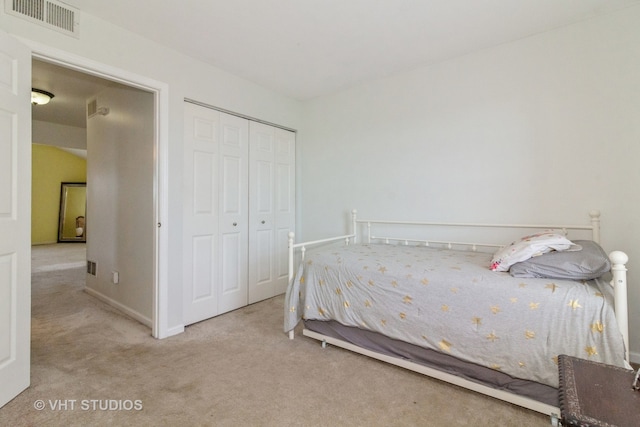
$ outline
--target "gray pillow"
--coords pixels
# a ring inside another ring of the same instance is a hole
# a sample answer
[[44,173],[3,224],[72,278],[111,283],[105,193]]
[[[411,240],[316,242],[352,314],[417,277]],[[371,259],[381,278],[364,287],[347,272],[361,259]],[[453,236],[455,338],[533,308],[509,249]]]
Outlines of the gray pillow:
[[553,251],[515,264],[510,267],[510,273],[513,277],[536,278],[549,278],[579,280],[589,280],[597,278],[610,270],[610,262],[604,250],[596,243],[592,241],[582,240],[577,240],[572,243],[582,246],[582,250],[576,251]]

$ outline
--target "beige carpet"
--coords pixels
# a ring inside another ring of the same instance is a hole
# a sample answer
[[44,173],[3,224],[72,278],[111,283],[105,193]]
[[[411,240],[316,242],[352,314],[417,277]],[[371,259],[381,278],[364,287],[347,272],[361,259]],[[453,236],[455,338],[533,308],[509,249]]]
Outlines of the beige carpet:
[[[56,253],[54,246],[34,250],[32,334],[32,386],[0,410],[0,426],[78,426],[99,425],[176,426],[469,426],[495,425],[548,426],[548,417],[334,347],[322,349],[318,342],[304,337],[289,341],[282,331],[283,297],[276,297],[189,327],[184,334],[163,340],[152,339],[148,328],[124,316],[83,292],[84,268],[63,265],[83,260],[56,258],[51,264],[37,259],[46,249]],[[83,255],[81,246],[69,247],[65,249],[79,252],[75,256]],[[58,266],[38,270],[47,265]],[[43,403],[44,409],[35,409]]]

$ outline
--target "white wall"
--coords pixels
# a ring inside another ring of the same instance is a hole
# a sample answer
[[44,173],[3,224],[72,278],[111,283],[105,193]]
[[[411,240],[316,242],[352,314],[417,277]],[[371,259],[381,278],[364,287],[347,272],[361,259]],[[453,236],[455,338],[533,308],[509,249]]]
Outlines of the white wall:
[[[168,155],[169,201],[168,218],[162,218],[163,226],[168,228],[169,240],[167,246],[169,262],[168,271],[169,290],[165,297],[170,302],[167,317],[168,329],[179,330],[182,324],[182,177],[183,101],[185,97],[295,129],[300,126],[300,103],[176,52],[82,12],[79,39],[49,30],[15,17],[0,12],[0,27],[5,31],[34,45],[41,45],[50,50],[62,52],[162,82],[168,85],[169,91]],[[204,37],[215,37],[214,33]]]
[[346,211],[356,207],[366,217],[494,222],[514,222],[518,221],[588,223],[588,210],[599,209],[602,213],[602,239],[605,250],[624,250],[631,256],[630,271],[631,350],[640,353],[640,275],[632,269],[639,268],[640,174],[640,6],[606,16],[360,86],[356,88],[306,103],[299,147],[300,155],[298,183],[302,186],[299,220],[305,240],[346,232]]
[[[152,326],[154,275],[154,235],[156,231],[154,220],[154,97],[151,93],[124,86],[107,88],[96,95],[98,107],[108,107],[110,112],[106,115],[95,115],[87,119],[87,259],[97,263],[97,276],[88,275],[86,284],[88,292],[113,304],[148,326]],[[112,272],[119,272],[119,284],[112,283]]]

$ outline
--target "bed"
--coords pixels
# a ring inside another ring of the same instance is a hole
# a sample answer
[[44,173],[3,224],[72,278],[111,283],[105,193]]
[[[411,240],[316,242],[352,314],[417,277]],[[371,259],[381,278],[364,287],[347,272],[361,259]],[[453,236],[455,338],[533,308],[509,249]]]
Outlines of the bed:
[[628,328],[626,290],[626,255],[619,250],[606,255],[600,246],[600,213],[592,211],[587,225],[486,224],[375,220],[357,219],[357,210],[352,210],[350,234],[294,244],[294,234],[289,235],[289,286],[286,293],[284,330],[293,340],[295,327],[303,321],[303,335],[353,351],[552,416],[559,415],[557,357],[562,354],[628,368]]

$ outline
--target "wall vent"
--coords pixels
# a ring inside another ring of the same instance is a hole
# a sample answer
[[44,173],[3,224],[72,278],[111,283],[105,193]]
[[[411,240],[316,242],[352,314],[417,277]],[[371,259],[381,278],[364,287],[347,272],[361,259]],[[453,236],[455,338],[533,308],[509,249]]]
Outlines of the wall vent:
[[87,274],[89,274],[95,276],[97,275],[97,263],[93,261],[87,260]]
[[110,110],[108,107],[103,107],[105,106],[98,107],[97,104],[97,99],[93,99],[87,103],[87,118],[91,118],[98,114],[101,115],[105,116],[109,114]]
[[90,118],[97,114],[97,99],[91,99],[87,104],[87,117]]
[[78,38],[79,24],[79,19],[80,15],[79,10],[65,4],[65,3],[55,0],[5,0],[5,12],[39,24],[43,26]]

